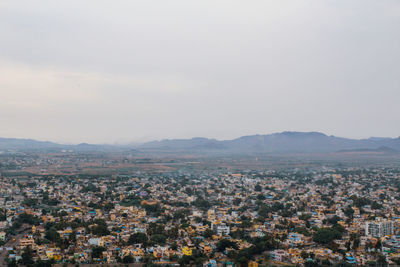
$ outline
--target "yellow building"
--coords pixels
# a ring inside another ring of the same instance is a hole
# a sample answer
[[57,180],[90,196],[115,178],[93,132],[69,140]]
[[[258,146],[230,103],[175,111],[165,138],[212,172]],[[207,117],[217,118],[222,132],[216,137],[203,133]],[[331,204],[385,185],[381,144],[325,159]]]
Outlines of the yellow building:
[[258,267],[258,263],[254,261],[251,261],[248,263],[248,267]]
[[182,253],[187,256],[191,256],[192,254],[192,249],[186,246],[182,248]]

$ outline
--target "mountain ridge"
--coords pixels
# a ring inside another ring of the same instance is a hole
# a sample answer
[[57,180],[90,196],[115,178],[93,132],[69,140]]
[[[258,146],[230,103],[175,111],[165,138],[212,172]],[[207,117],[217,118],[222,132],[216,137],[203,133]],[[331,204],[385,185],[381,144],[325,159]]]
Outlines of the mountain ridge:
[[329,135],[319,132],[307,132],[285,131],[280,133],[248,135],[229,140],[219,140],[211,138],[197,137],[186,139],[166,139],[153,141],[132,145],[121,145],[91,144],[83,143],[76,145],[65,145],[47,141],[37,141],[32,139],[0,138],[0,151],[35,151],[39,150],[52,151],[70,150],[76,152],[99,151],[121,151],[133,149],[144,152],[172,152],[217,153],[306,153],[328,153],[349,150],[376,150],[385,147],[380,152],[392,153],[395,151],[400,151],[400,137],[396,138],[387,138],[373,137],[365,139],[353,139]]

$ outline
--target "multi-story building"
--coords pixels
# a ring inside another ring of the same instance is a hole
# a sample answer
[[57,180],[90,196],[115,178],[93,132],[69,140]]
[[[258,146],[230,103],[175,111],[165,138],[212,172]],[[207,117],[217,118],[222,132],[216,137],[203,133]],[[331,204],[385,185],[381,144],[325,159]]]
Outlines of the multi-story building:
[[220,236],[229,235],[230,231],[230,227],[223,223],[214,222],[212,226],[213,230],[216,234]]
[[367,236],[380,237],[386,236],[388,235],[392,235],[394,231],[393,222],[390,220],[385,220],[377,219],[379,220],[366,222],[365,227],[365,233]]

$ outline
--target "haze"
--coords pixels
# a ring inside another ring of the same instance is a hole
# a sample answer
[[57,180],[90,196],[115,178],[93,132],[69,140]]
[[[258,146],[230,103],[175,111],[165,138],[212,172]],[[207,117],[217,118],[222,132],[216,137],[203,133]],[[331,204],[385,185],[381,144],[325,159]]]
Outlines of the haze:
[[344,137],[359,138],[374,136],[400,136],[400,1],[341,0],[257,1],[150,1],[102,1],[96,0],[74,1],[29,1],[1,0],[0,5],[0,137],[31,138],[69,143],[87,142],[98,143],[131,142],[165,138],[187,138],[198,136],[225,139],[251,134],[261,134],[288,130],[305,131],[319,131]]

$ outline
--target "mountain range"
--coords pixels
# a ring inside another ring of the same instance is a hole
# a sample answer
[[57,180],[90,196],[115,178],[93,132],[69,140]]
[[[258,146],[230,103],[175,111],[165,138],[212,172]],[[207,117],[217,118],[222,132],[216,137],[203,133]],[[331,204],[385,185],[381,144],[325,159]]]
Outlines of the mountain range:
[[102,145],[90,144],[66,145],[29,139],[0,138],[0,151],[35,151],[39,150],[50,151],[57,151],[64,150],[77,152],[98,151],[122,151],[127,150],[139,152],[176,152],[199,153],[232,153],[236,154],[245,153],[311,153],[350,152],[364,152],[399,153],[400,149],[400,137],[396,138],[387,138],[373,137],[366,139],[353,139],[331,136],[318,132],[291,132],[287,131],[285,132],[263,135],[256,135],[244,136],[230,140],[220,140],[204,138],[199,137],[190,139],[168,139],[132,145]]

